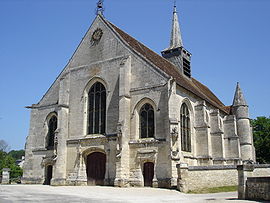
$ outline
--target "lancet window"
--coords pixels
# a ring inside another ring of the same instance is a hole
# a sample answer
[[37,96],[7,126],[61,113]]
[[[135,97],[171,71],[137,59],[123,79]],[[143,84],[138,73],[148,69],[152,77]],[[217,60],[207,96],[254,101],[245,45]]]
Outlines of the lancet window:
[[95,82],[88,93],[88,134],[105,134],[106,120],[106,90],[103,84],[99,82]]
[[48,128],[47,143],[47,149],[53,149],[54,147],[55,132],[57,128],[57,118],[54,114],[50,119],[48,123]]
[[181,107],[180,114],[181,132],[181,150],[184,151],[191,152],[191,144],[190,127],[190,114],[187,106],[184,102]]
[[154,110],[152,106],[148,103],[145,103],[140,110],[140,134],[141,138],[152,138],[154,137],[155,129],[155,123]]

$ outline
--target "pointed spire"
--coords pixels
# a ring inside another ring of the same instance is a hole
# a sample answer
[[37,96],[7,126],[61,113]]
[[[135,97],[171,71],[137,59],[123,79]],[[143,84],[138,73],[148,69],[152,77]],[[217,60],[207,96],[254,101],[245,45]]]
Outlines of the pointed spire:
[[236,90],[235,93],[233,102],[233,106],[243,106],[241,105],[247,106],[247,104],[242,91],[240,87],[239,82],[237,82]]
[[169,49],[180,47],[184,46],[183,45],[181,33],[180,28],[178,17],[176,6],[176,2],[175,0],[174,5],[173,14],[172,27],[170,43],[170,45]]

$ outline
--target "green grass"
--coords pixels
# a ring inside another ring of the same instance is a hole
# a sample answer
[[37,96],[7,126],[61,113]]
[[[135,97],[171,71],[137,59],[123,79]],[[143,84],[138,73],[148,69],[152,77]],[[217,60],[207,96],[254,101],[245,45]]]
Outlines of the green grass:
[[188,191],[188,193],[197,194],[212,193],[228,192],[237,191],[238,187],[239,186],[225,186],[221,187],[207,188],[205,188],[192,191]]

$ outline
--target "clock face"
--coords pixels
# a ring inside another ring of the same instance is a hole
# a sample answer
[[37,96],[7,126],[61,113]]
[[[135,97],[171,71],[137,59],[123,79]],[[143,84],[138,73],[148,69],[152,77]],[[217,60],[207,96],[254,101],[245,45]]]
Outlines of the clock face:
[[93,44],[94,44],[98,43],[101,38],[103,34],[102,30],[99,28],[97,28],[92,35],[92,36],[91,40]]

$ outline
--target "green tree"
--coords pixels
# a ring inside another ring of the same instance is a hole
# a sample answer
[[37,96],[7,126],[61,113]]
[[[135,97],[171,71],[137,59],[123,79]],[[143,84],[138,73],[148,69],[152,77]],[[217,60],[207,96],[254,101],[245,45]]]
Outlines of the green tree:
[[9,155],[15,159],[16,160],[23,158],[21,157],[25,155],[25,151],[23,150],[10,150],[12,151],[8,152],[8,156]]
[[256,119],[252,120],[251,125],[252,123],[253,129],[254,144],[256,151],[256,158],[259,163],[263,164],[270,163],[270,116],[269,118],[265,117],[257,117]]
[[7,155],[7,153],[1,150],[0,151],[0,176],[2,173],[2,168],[4,168],[4,165],[5,159]]
[[[10,178],[12,179],[17,178],[22,176],[22,172],[23,172],[21,168],[20,167],[16,165],[15,160],[16,162],[16,155],[20,156],[22,152],[20,152],[25,150],[18,150],[18,152],[14,151],[14,149],[10,156],[8,152],[7,154],[7,151],[9,148],[8,144],[3,140],[0,140],[0,174],[2,174],[2,169],[5,168],[10,168]],[[15,157],[12,156],[14,155]]]
[[4,155],[4,159],[1,159],[0,164],[0,171],[2,174],[2,169],[5,168],[10,168],[10,177],[11,179],[20,177],[22,176],[22,172],[23,172],[21,168],[15,164],[15,159],[12,157],[6,154]]

